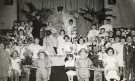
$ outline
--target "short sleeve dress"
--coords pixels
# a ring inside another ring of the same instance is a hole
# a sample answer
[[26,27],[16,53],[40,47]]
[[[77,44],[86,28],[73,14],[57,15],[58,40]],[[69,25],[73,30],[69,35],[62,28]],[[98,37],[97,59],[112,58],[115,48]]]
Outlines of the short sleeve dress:
[[78,59],[76,64],[78,68],[77,73],[78,71],[78,78],[89,78],[90,76],[90,72],[88,68],[90,67],[91,64],[92,66],[92,62],[89,58],[85,59],[80,59],[82,58]]
[[105,76],[106,80],[115,79],[115,80],[119,80],[120,78],[118,74],[118,61],[116,56],[107,56],[105,60],[104,61],[105,67],[104,68],[105,72]]

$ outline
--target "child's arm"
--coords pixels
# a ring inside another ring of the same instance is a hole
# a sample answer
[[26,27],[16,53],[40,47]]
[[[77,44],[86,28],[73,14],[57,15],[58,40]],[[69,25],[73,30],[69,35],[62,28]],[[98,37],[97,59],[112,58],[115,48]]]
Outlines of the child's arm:
[[76,59],[75,64],[77,74],[77,78],[80,79],[79,72],[79,59]]
[[105,58],[103,61],[103,66],[105,67],[107,64],[107,60]]
[[75,59],[75,66],[77,70],[79,67],[79,59]]
[[48,81],[50,79],[51,71],[52,61],[51,60],[47,61],[49,62],[48,65],[48,71],[49,69],[48,77]]
[[88,68],[94,69],[94,67],[93,63],[91,59],[88,59],[88,65],[89,63]]

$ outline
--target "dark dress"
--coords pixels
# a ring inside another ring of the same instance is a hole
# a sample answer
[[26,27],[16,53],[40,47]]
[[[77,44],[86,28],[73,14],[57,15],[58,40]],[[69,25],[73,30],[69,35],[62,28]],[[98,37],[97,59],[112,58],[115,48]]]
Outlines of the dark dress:
[[[29,81],[36,81],[36,69],[34,68],[30,68],[30,70]],[[30,65],[30,67],[33,63],[32,58],[28,56],[27,55],[23,61],[22,60],[22,65]]]
[[130,45],[126,44],[125,46],[124,44],[124,57],[125,67],[125,71],[124,75],[126,76],[124,76],[127,80],[128,81],[129,81],[129,76],[131,72],[132,67],[130,66],[132,65],[131,62],[131,58],[133,54],[133,49],[132,45]]
[[33,29],[32,33],[34,38],[40,38],[40,30],[42,26],[42,25],[41,21],[35,18],[33,20]]
[[135,81],[135,43],[132,44],[133,49],[133,53],[130,61],[132,70],[130,71],[132,71],[131,74],[132,76],[131,77],[132,81]]
[[67,75],[66,74],[65,67],[63,66],[52,66],[51,71],[50,81],[68,81]]

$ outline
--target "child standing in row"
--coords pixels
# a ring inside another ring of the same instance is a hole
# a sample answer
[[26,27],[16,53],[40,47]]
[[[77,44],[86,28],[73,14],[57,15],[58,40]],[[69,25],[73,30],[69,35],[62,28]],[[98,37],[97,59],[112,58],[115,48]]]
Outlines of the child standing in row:
[[48,81],[50,77],[51,71],[51,62],[48,56],[45,52],[39,52],[38,55],[39,58],[38,59],[36,62],[37,70],[36,77],[36,81]]
[[77,72],[78,81],[89,81],[90,76],[90,72],[89,67],[90,69],[93,64],[92,62],[88,57],[88,53],[86,49],[82,48],[79,52],[78,55],[79,53],[80,58],[76,60],[76,64]]
[[113,49],[114,48],[109,47],[107,50],[107,52],[108,56],[104,59],[104,71],[105,69],[104,73],[105,71],[105,77],[107,81],[111,81],[111,80],[115,81],[120,80],[120,78],[118,74],[119,70],[118,61]]
[[19,76],[21,76],[21,70],[20,66],[21,60],[18,58],[19,54],[17,51],[13,51],[11,55],[11,81],[19,81]]

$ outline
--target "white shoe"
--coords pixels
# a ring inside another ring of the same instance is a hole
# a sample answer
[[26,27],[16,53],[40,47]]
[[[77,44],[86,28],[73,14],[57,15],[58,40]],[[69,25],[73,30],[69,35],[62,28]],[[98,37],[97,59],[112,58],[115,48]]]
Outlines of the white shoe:
[[126,81],[126,77],[125,79],[124,77],[122,81]]

